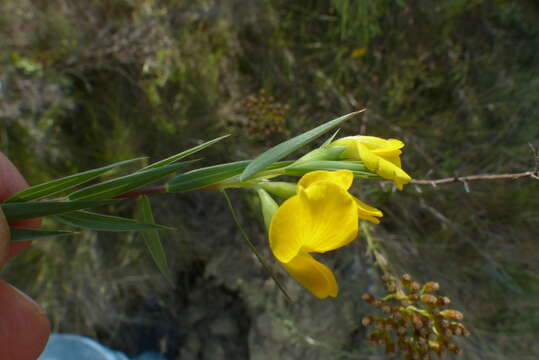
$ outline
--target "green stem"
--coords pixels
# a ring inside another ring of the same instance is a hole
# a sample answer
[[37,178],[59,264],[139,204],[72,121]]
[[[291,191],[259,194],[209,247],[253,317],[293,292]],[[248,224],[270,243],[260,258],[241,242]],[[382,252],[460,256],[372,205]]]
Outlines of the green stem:
[[229,209],[234,220],[241,234],[243,239],[246,244],[255,255],[260,263],[266,271],[272,278],[275,282],[278,287],[285,296],[287,300],[292,301],[281,283],[277,279],[258,251],[254,245],[241,225],[228,195],[224,189],[221,191],[225,198]]
[[368,251],[372,254],[375,259],[375,263],[382,271],[386,275],[393,275],[393,271],[391,270],[387,260],[380,250],[378,245],[376,243],[376,239],[372,236],[369,224],[365,221],[361,221],[361,228],[363,232],[367,241]]

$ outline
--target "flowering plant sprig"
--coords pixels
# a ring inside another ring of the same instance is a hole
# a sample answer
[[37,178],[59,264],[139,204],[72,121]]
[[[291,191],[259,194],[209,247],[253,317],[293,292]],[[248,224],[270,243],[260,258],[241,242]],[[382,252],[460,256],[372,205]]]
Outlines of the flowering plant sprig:
[[[141,160],[131,159],[33,186],[11,196],[0,207],[10,225],[12,241],[27,241],[73,234],[73,229],[87,229],[99,231],[141,231],[150,253],[160,270],[168,280],[173,280],[167,264],[166,253],[160,242],[159,231],[170,228],[155,223],[148,196],[159,193],[181,193],[193,191],[222,191],[245,241],[286,296],[286,290],[277,280],[242,228],[226,193],[226,189],[241,189],[255,191],[259,197],[272,253],[287,272],[315,296],[321,299],[338,295],[338,282],[331,269],[313,257],[313,253],[323,253],[344,247],[356,238],[360,230],[359,221],[364,220],[377,225],[384,214],[379,209],[363,202],[349,191],[355,179],[390,179],[400,191],[412,179],[402,168],[400,157],[404,143],[396,139],[386,139],[370,136],[356,136],[334,139],[335,134],[321,146],[294,160],[282,160],[289,155],[362,111],[362,110],[332,120],[269,149],[253,160],[245,160],[182,171],[191,166],[197,161],[183,159],[227,138],[222,136],[136,170],[128,174],[100,182],[96,181],[104,174]],[[426,304],[426,308],[414,307],[411,302],[402,311],[394,310],[405,318],[433,321],[432,329],[435,335],[454,327],[464,332],[464,328],[452,323],[445,327],[440,317],[449,317],[453,313],[436,311],[440,298],[427,299],[428,291],[425,287],[417,297]],[[136,219],[113,216],[90,210],[134,198],[138,201],[138,215]],[[31,229],[17,227],[18,220],[50,217],[53,222],[68,227]],[[389,300],[403,301],[410,296],[395,288],[387,298],[376,300],[370,297],[366,300],[381,305],[384,311]],[[393,324],[390,320],[365,318],[364,323],[375,322],[385,328]],[[297,182],[283,182],[278,179],[282,175],[300,178]],[[391,345],[386,336],[373,334],[370,339],[385,339],[387,347]],[[449,348],[449,342],[437,339],[438,343]]]
[[[47,182],[32,186],[11,196],[0,204],[0,208],[9,223],[12,241],[27,241],[69,235],[77,229],[87,229],[99,231],[142,231],[151,254],[158,266],[165,275],[171,275],[167,269],[165,252],[159,239],[158,231],[170,228],[154,223],[148,196],[158,193],[176,193],[202,189],[211,190],[240,187],[248,188],[272,177],[287,173],[287,167],[292,171],[304,171],[290,166],[294,161],[279,161],[284,157],[362,111],[358,111],[332,120],[285,142],[277,146],[256,159],[212,166],[181,173],[184,169],[192,166],[197,161],[184,159],[224,139],[228,136],[219,137],[138,169],[131,173],[100,182],[101,175],[116,173],[123,167],[141,162],[142,158],[130,159]],[[139,210],[138,219],[132,219],[104,214],[93,209],[115,204],[132,198],[137,198]],[[57,228],[23,228],[18,225],[21,219],[47,218],[63,227]],[[161,185],[149,186],[160,181]]]
[[[336,281],[330,270],[309,255],[313,252],[324,252],[344,246],[358,236],[358,219],[365,219],[378,224],[382,212],[352,196],[348,191],[354,178],[392,178],[400,189],[410,178],[400,167],[400,149],[403,145],[400,141],[361,136],[333,141],[333,137],[322,146],[296,160],[282,161],[285,157],[363,110],[335,119],[277,145],[254,159],[210,166],[181,173],[166,180],[163,185],[148,187],[152,183],[158,182],[193,165],[196,161],[183,159],[227,138],[224,136],[204,143],[160,161],[150,164],[126,175],[95,183],[100,176],[136,162],[141,159],[127,160],[33,186],[11,196],[0,206],[10,225],[12,241],[24,241],[68,235],[75,229],[89,229],[99,231],[142,231],[151,254],[161,271],[170,279],[165,253],[158,236],[158,231],[167,228],[154,222],[148,196],[157,193],[178,193],[199,190],[224,190],[230,188],[255,189],[261,197],[270,237],[270,245],[277,258],[287,270],[313,293],[320,298],[337,295]],[[88,210],[113,204],[129,198],[138,198],[139,215],[137,219],[122,218]],[[53,229],[46,228],[30,229],[17,227],[17,220],[48,217],[65,227]],[[282,175],[302,177],[298,184],[271,181]],[[270,203],[275,195],[286,200],[280,207]],[[325,281],[324,290],[319,286]]]

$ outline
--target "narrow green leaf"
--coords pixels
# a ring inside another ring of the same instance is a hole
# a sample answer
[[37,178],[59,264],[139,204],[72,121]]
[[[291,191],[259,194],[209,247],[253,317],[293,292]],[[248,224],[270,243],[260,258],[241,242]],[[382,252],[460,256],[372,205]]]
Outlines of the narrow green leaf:
[[[161,242],[158,231],[153,230],[147,230],[142,232],[145,243],[154,261],[165,278],[173,285],[173,277],[167,262],[166,254]],[[149,224],[154,224],[154,220],[150,202],[147,196],[141,196],[139,199],[139,215],[138,217],[140,221]]]
[[56,215],[72,211],[96,207],[106,205],[113,204],[121,200],[112,200],[107,200],[75,201],[51,202],[34,202],[12,203],[2,203],[0,206],[6,218],[9,222],[26,219],[38,218],[47,216]]
[[328,122],[286,141],[268,150],[260,155],[248,165],[240,176],[240,181],[248,180],[253,175],[267,166],[283,158],[296,150],[302,146],[314,140],[326,132],[337,126],[346,120],[357,114],[358,114],[366,110],[361,110],[343,116]]
[[64,191],[93,179],[106,172],[114,168],[140,160],[141,158],[122,161],[99,168],[90,170],[65,177],[29,187],[9,197],[5,202],[21,202],[35,200]]
[[102,199],[111,198],[125,193],[160,179],[194,162],[196,160],[192,160],[163,166],[131,174],[94,185],[85,188],[72,193],[68,197],[73,200]]
[[11,241],[29,241],[39,239],[56,237],[69,235],[75,233],[71,231],[53,230],[32,229],[26,228],[20,228],[10,227],[11,237]]
[[168,192],[180,192],[187,191],[208,186],[222,181],[240,174],[251,161],[252,160],[246,160],[212,166],[191,171],[184,174],[181,174],[169,180],[165,185]]
[[[240,161],[212,166],[191,171],[177,176],[169,180],[165,185],[168,192],[183,192],[206,187],[229,180],[239,175],[247,167],[251,160]],[[272,164],[263,170],[272,170],[285,167],[293,163],[290,161],[286,161]]]
[[98,231],[129,231],[152,230],[158,230],[169,229],[166,227],[150,223],[142,223],[132,219],[101,214],[82,210],[80,211],[75,211],[56,216],[54,218],[63,223],[71,226]]
[[225,135],[209,141],[179,153],[168,158],[154,163],[147,166],[138,171],[142,171],[147,170],[159,167],[173,163],[185,157],[204,149],[220,141],[225,138],[229,137],[231,135]]

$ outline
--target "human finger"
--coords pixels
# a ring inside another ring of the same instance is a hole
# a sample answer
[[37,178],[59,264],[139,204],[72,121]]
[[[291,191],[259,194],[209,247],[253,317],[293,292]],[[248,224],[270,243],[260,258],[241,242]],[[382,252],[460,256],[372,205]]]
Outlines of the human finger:
[[[29,186],[18,170],[4,154],[0,152],[0,202],[2,201],[11,195]],[[30,245],[30,242],[19,242],[7,243],[10,245],[0,244],[0,250],[3,246],[7,246],[6,258],[14,256]],[[35,228],[40,226],[41,222],[39,219],[30,219],[12,222],[8,225],[14,226]]]
[[11,360],[35,360],[43,350],[47,342],[50,332],[50,324],[41,307],[24,294],[1,279],[0,282],[0,359]]

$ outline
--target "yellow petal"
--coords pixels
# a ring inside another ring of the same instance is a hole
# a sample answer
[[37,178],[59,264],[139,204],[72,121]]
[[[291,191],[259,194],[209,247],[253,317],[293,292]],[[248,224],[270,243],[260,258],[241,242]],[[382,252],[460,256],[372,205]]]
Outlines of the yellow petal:
[[356,198],[353,199],[355,200],[358,210],[358,217],[361,219],[367,220],[376,224],[380,223],[379,219],[376,218],[378,217],[382,217],[383,215],[382,211],[367,204]]
[[377,154],[379,155],[386,160],[390,162],[396,166],[400,168],[402,168],[401,161],[399,155],[392,155],[382,154],[384,155]]
[[398,188],[402,190],[403,185],[411,181],[411,177],[404,171],[399,167],[393,163],[377,155],[372,152],[364,145],[360,143],[357,143],[357,148],[361,158],[365,165],[369,170],[374,172],[384,178],[393,180]]
[[349,170],[328,171],[318,170],[306,174],[302,177],[298,183],[299,186],[306,188],[315,183],[321,181],[325,181],[333,183],[338,185],[347,191],[353,183],[353,173]]
[[312,294],[321,299],[325,298],[329,296],[336,297],[338,293],[338,286],[333,273],[327,266],[317,261],[310,255],[304,252],[301,252],[289,262],[282,264],[285,268],[300,284],[309,290]]
[[340,156],[344,159],[361,160],[360,155],[356,147],[357,142],[365,145],[370,150],[376,154],[386,157],[394,156],[398,156],[402,153],[401,148],[404,147],[404,143],[397,139],[383,139],[378,137],[368,136],[353,136],[349,137],[345,137],[337,140],[332,143],[334,145],[347,147]]
[[285,201],[274,215],[269,230],[270,246],[276,258],[283,263],[287,263],[301,251],[312,252],[326,252],[343,246],[355,239],[358,231],[357,206],[351,195],[340,186],[329,182],[321,181],[311,185],[306,189],[298,187],[299,193]]
[[383,139],[378,137],[370,136],[356,136],[355,139],[359,142],[367,146],[371,150],[377,150],[392,151],[397,150],[405,146],[403,142],[397,139]]
[[[308,205],[299,195],[295,195],[286,200],[277,210],[273,216],[269,229],[269,234],[270,246],[275,257],[282,262],[288,262],[297,255],[303,245],[304,233],[304,229],[310,227],[312,222],[311,218],[312,214]],[[303,190],[299,188],[300,194]]]
[[339,248],[347,244],[355,239],[358,231],[357,210],[357,206],[353,197],[345,190],[341,187],[335,184],[327,182],[318,182],[308,187],[300,196],[304,197],[305,201],[308,205],[309,209],[312,214],[310,218],[312,222],[309,227],[305,229],[305,237],[302,241],[304,251],[321,253]]

